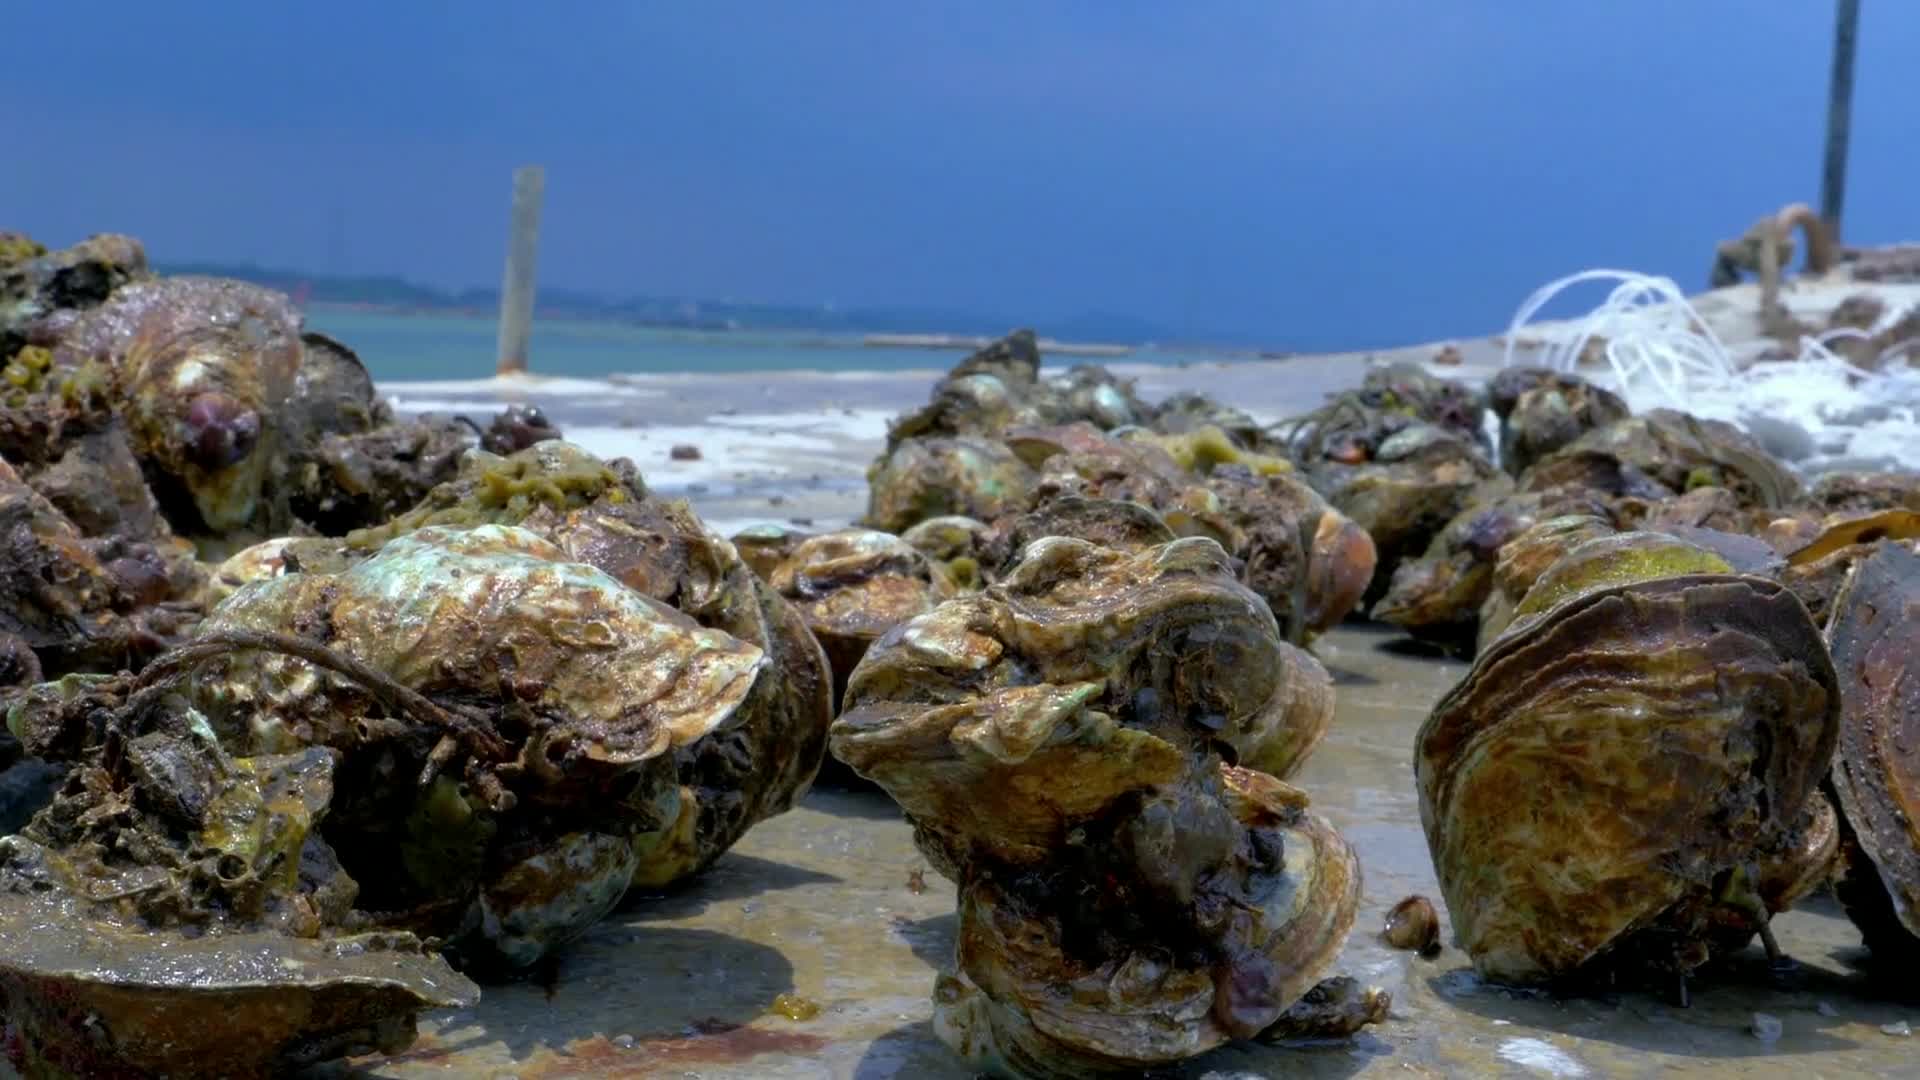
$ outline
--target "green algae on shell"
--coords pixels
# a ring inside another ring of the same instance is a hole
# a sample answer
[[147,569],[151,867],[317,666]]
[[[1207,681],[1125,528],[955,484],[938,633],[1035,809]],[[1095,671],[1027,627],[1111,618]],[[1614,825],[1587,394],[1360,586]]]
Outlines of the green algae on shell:
[[[1466,677],[1440,700],[1420,730],[1415,765],[1422,819],[1456,937],[1483,976],[1518,984],[1572,979],[1605,957],[1686,971],[1706,956],[1694,950],[1722,920],[1717,907],[1730,874],[1743,873],[1794,830],[1832,755],[1839,722],[1840,692],[1817,629],[1793,594],[1775,581],[1730,573],[1718,556],[1669,537],[1633,534],[1587,542],[1543,575],[1519,606],[1519,618],[1485,648]],[[1745,913],[1764,925],[1765,911]]]

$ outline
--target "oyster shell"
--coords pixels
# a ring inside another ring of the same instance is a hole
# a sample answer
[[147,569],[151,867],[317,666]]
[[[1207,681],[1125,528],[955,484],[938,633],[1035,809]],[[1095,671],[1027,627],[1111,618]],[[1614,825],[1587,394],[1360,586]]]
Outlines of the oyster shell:
[[743,530],[730,537],[730,541],[742,559],[759,579],[767,580],[781,563],[787,560],[800,545],[811,537],[811,533],[779,525],[758,525]]
[[934,386],[928,405],[895,421],[890,427],[887,448],[890,453],[906,440],[933,437],[996,437],[1013,427],[1086,421],[1104,430],[1144,423],[1154,415],[1154,410],[1135,395],[1132,383],[1097,365],[1076,365],[1060,376],[1043,380],[1038,342],[1031,330],[1019,330],[965,358]]
[[931,518],[959,515],[987,521],[1026,507],[1038,478],[1034,471],[999,440],[965,436],[913,438],[901,441],[869,468],[867,476],[870,489],[868,510],[863,523],[869,527],[896,534]]
[[478,990],[408,934],[362,933],[352,908],[357,888],[318,831],[333,796],[333,757],[324,749],[234,759],[224,753],[198,713],[144,708],[170,685],[164,661],[156,678],[77,676],[33,689],[10,710],[9,724],[38,752],[64,752],[77,763],[60,795],[17,835],[0,839],[0,1002],[12,1064],[28,1076],[274,1075],[343,1054],[398,1051],[411,1044],[419,1011],[474,1002]]
[[1630,417],[1630,410],[1622,398],[1575,375],[1539,368],[1508,368],[1493,377],[1488,384],[1489,403],[1500,422],[1500,464],[1516,477],[1541,458],[1572,443],[1588,432]]
[[[1732,491],[1740,506],[1779,509],[1789,506],[1801,495],[1801,484],[1794,474],[1772,458],[1754,439],[1727,423],[1697,418],[1674,410],[1658,409],[1593,430],[1539,461],[1520,477],[1521,490],[1536,490],[1555,485],[1587,486],[1619,494],[1662,497],[1710,486]],[[1618,478],[1610,488],[1603,474],[1611,467]],[[1649,493],[1641,481],[1651,481],[1658,489]]]
[[824,653],[795,608],[753,573],[730,543],[712,534],[684,503],[652,498],[629,461],[605,463],[570,443],[549,439],[504,459],[478,450],[466,456],[456,477],[434,488],[420,504],[383,526],[350,534],[344,543],[304,540],[242,554],[221,569],[222,578],[239,581],[270,573],[291,553],[299,565],[336,572],[388,541],[426,527],[498,524],[519,526],[555,545],[568,559],[604,571],[623,587],[765,653],[767,670],[711,735],[673,749],[680,776],[679,811],[666,838],[644,849],[634,875],[636,885],[662,887],[701,871],[759,821],[788,809],[807,789],[824,758],[827,726],[832,718],[832,676]]
[[13,1067],[26,1077],[163,1077],[172,1076],[275,1077],[334,1058],[371,1053],[399,1053],[414,1043],[417,1014],[431,1009],[472,1006],[478,989],[407,935],[368,934],[312,939],[258,931],[191,937],[174,932],[141,933],[84,922],[42,893],[0,890],[0,1011],[7,1019],[7,1052]]
[[55,349],[55,364],[70,368],[100,357],[114,368],[115,390],[135,451],[147,469],[162,505],[185,532],[226,532],[249,524],[276,531],[289,523],[284,508],[264,499],[275,457],[283,451],[277,410],[291,395],[302,358],[299,314],[284,295],[242,282],[188,275],[129,284],[80,318]]
[[965,516],[944,516],[926,520],[900,534],[902,539],[940,566],[959,589],[968,590],[984,587],[986,568],[982,566],[982,548],[990,528],[987,524]]
[[[327,831],[349,873],[368,883],[366,902],[390,923],[455,939],[453,949],[474,962],[523,966],[587,927],[619,900],[640,856],[671,843],[684,800],[673,754],[718,729],[748,697],[766,667],[762,648],[711,629],[635,591],[525,529],[487,525],[464,530],[430,525],[395,539],[342,573],[295,573],[243,586],[209,615],[203,640],[292,628],[390,683],[445,704],[404,708],[361,677],[317,663],[314,655],[249,649],[205,658],[189,696],[233,752],[258,753],[321,745],[341,754],[343,777]],[[617,838],[632,851],[612,859],[601,837]]]
[[97,234],[66,250],[50,252],[25,237],[8,233],[9,242],[0,245],[6,253],[0,257],[0,360],[10,357],[23,345],[48,345],[63,316],[70,319],[81,311],[104,302],[118,287],[150,277],[145,250],[138,240],[119,234]]
[[151,547],[88,539],[44,497],[21,480],[12,467],[0,460],[0,568],[0,633],[32,649],[46,674],[55,676],[72,671],[136,667],[188,632],[198,615],[190,606],[165,603],[177,592],[192,588],[191,580],[175,581],[168,576],[188,570]]
[[1825,474],[1816,480],[1807,494],[1807,502],[1822,512],[1839,514],[1860,514],[1893,509],[1920,511],[1920,474],[1909,472],[1837,472]]
[[[1707,957],[1702,945],[1721,922],[1716,909],[1733,906],[1763,852],[1784,848],[1831,757],[1839,722],[1840,691],[1818,632],[1799,601],[1776,581],[1735,574],[1712,552],[1662,535],[1626,534],[1582,544],[1539,578],[1520,604],[1515,622],[1482,652],[1469,674],[1438,703],[1420,731],[1415,765],[1422,819],[1456,937],[1483,976],[1517,984],[1579,978],[1597,963],[1687,972]],[[1748,902],[1738,913],[1763,928],[1766,912]]]
[[1418,557],[1445,525],[1472,504],[1501,494],[1510,485],[1506,480],[1487,484],[1498,474],[1470,441],[1431,423],[1405,427],[1379,443],[1364,464],[1322,463],[1309,475],[1312,482],[1332,506],[1370,534],[1376,551],[1376,568],[1369,596],[1383,595],[1401,561]]
[[1909,672],[1913,664],[1912,634],[1916,615],[1920,615],[1920,556],[1904,545],[1883,541],[1858,563],[1834,608],[1828,635],[1844,705],[1842,726],[1830,780],[1842,821],[1841,840],[1845,869],[1835,891],[1877,958],[1899,960],[1920,959],[1920,787],[1920,766],[1909,731],[1920,713],[1915,701],[1916,685]]
[[1491,590],[1482,606],[1475,653],[1481,652],[1509,626],[1521,601],[1537,580],[1566,554],[1588,541],[1614,535],[1618,531],[1611,520],[1599,515],[1578,513],[1542,520],[1502,545],[1495,563]]
[[1540,521],[1580,513],[1603,519],[1609,511],[1599,497],[1585,491],[1558,489],[1547,492],[1515,492],[1460,512],[1437,534],[1419,559],[1402,562],[1394,572],[1388,587],[1371,612],[1374,618],[1402,627],[1416,637],[1463,650],[1472,648],[1482,608],[1494,590],[1495,567],[1505,546]]
[[825,652],[834,678],[836,704],[852,671],[872,643],[893,627],[930,610],[957,591],[942,571],[915,548],[896,536],[871,530],[847,529],[808,538],[769,575],[769,584],[796,609]]
[[1360,875],[1350,846],[1307,808],[1306,796],[1272,776],[1295,768],[1331,714],[1331,682],[1312,659],[1282,641],[1267,605],[1235,580],[1227,554],[1209,539],[1190,538],[1132,551],[1116,551],[1074,538],[1046,537],[1031,543],[1003,580],[977,595],[955,599],[885,635],[856,670],[832,738],[835,755],[888,790],[914,822],[916,841],[934,867],[960,885],[959,970],[936,985],[936,1031],[971,1064],[1003,1075],[1054,1076],[1143,1068],[1189,1057],[1231,1039],[1256,1037],[1313,987],[1331,962],[1355,917]]

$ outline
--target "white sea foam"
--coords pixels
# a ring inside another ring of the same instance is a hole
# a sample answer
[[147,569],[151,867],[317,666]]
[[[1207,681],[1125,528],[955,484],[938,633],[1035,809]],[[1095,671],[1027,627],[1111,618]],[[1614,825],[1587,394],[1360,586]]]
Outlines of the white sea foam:
[[[1725,420],[1749,431],[1772,451],[1812,473],[1835,467],[1920,468],[1920,374],[1902,362],[1884,364],[1884,370],[1865,371],[1832,352],[1833,343],[1862,331],[1841,330],[1801,340],[1797,358],[1785,361],[1756,361],[1754,342],[1730,348],[1671,279],[1623,271],[1593,270],[1560,279],[1535,292],[1519,309],[1506,336],[1506,363],[1514,363],[1514,348],[1524,327],[1542,345],[1532,363],[1573,372],[1596,339],[1608,371],[1599,380],[1622,394],[1635,411],[1670,406],[1705,418]],[[1592,281],[1618,282],[1606,301],[1583,318],[1563,323],[1527,325],[1540,308],[1566,288]],[[1905,304],[1892,304],[1881,321],[1889,327],[1908,311]]]
[[1568,1080],[1587,1076],[1587,1070],[1569,1054],[1545,1040],[1534,1038],[1514,1038],[1505,1040],[1497,1048],[1497,1055],[1504,1060],[1535,1073]]

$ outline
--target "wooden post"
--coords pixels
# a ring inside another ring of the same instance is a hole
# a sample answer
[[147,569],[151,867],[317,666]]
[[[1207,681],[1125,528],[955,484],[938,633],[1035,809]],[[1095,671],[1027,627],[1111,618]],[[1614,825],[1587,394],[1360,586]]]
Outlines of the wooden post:
[[1846,168],[1850,130],[1850,113],[1856,40],[1859,14],[1859,0],[1838,0],[1831,70],[1828,123],[1822,180],[1821,215],[1831,240],[1837,246],[1840,242]]
[[544,169],[539,166],[526,166],[515,170],[508,248],[502,287],[499,326],[497,374],[525,372],[528,366],[528,351],[535,296],[537,242],[544,187]]

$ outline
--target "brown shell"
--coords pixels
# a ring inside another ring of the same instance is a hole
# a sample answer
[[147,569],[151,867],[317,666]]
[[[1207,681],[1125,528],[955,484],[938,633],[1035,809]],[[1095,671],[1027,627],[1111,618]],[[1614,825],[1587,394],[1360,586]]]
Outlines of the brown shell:
[[1351,848],[1306,809],[1306,797],[1260,769],[1291,770],[1331,715],[1331,682],[1315,662],[1282,642],[1265,602],[1237,583],[1224,550],[1196,537],[1133,551],[1115,551],[1070,537],[1035,540],[1003,580],[977,595],[950,601],[882,637],[856,670],[832,737],[834,754],[887,789],[915,823],[915,839],[934,867],[960,883],[959,971],[936,988],[936,1031],[977,1067],[1043,1076],[1143,1067],[1173,1061],[1264,1030],[1319,979],[1352,924],[1360,880]]
[[1577,440],[1587,432],[1629,417],[1630,411],[1624,399],[1575,375],[1544,369],[1511,368],[1493,377],[1488,388],[1491,404],[1501,423],[1501,466],[1517,476],[1541,458]]
[[904,439],[870,467],[867,476],[870,492],[864,525],[896,534],[924,520],[955,514],[987,521],[1026,507],[1038,476],[999,440],[972,437]]
[[[191,532],[222,532],[249,525],[276,530],[287,525],[283,509],[264,497],[284,452],[278,412],[291,396],[302,358],[301,317],[285,295],[244,282],[188,275],[128,284],[81,318],[56,349],[56,364],[73,367],[95,357],[111,361],[116,371],[116,391],[135,451],[160,484],[163,505],[175,494],[183,500],[180,523]],[[194,437],[208,402],[219,402],[218,422],[247,430],[246,440],[220,448],[204,445]]]
[[0,1011],[8,1018],[9,1049],[22,1069],[31,1062],[59,1076],[217,1076],[265,1080],[346,1055],[402,1052],[414,1042],[417,1015],[428,1010],[473,1006],[479,989],[408,935],[372,934],[310,940],[262,931],[189,936],[176,931],[141,933],[76,920],[42,893],[0,893]]
[[1726,573],[1701,573],[1716,557],[1668,538],[1631,535],[1586,544],[1537,583],[1519,608],[1519,618],[1482,653],[1465,679],[1440,700],[1420,731],[1415,766],[1423,822],[1457,940],[1487,977],[1522,983],[1569,978],[1610,950],[1632,951],[1627,938],[1713,893],[1719,875],[1748,863],[1790,829],[1825,769],[1838,728],[1840,696],[1818,632],[1798,599],[1775,581]]
[[1508,627],[1520,602],[1538,579],[1567,553],[1587,541],[1613,535],[1618,531],[1607,518],[1591,514],[1573,514],[1540,521],[1503,545],[1495,564],[1491,590],[1481,609],[1476,651],[1482,651]]
[[1844,714],[1831,777],[1843,825],[1843,844],[1850,856],[1839,894],[1872,950],[1896,957],[1920,958],[1920,818],[1920,757],[1911,729],[1920,717],[1920,683],[1913,678],[1914,633],[1920,614],[1920,556],[1904,546],[1884,541],[1857,565],[1835,606],[1828,639],[1839,675]]
[[873,642],[895,626],[928,611],[956,591],[951,582],[927,557],[898,537],[872,530],[847,529],[807,538],[773,570],[767,581],[799,614],[826,654],[836,689],[836,702],[853,670]]
[[[1595,429],[1535,464],[1519,481],[1524,491],[1551,483],[1579,482],[1561,472],[1566,466],[1584,458],[1595,463],[1611,461],[1623,476],[1636,475],[1651,479],[1671,494],[1683,493],[1699,486],[1718,486],[1732,491],[1742,506],[1778,509],[1792,504],[1802,492],[1798,478],[1769,455],[1753,438],[1725,422],[1701,419],[1674,410],[1658,409]],[[1635,495],[1643,492],[1622,489],[1612,493]]]
[[1371,536],[1378,559],[1370,595],[1377,596],[1385,591],[1397,566],[1404,560],[1418,557],[1447,523],[1472,504],[1500,495],[1511,488],[1511,481],[1496,472],[1471,441],[1432,424],[1409,427],[1381,442],[1366,465],[1321,468],[1312,479],[1334,508],[1355,522]]
[[768,580],[778,566],[793,554],[794,550],[814,534],[805,531],[780,525],[760,525],[744,529],[729,538],[736,551],[751,570],[763,581]]
[[1417,637],[1470,650],[1481,610],[1494,588],[1495,566],[1506,545],[1529,530],[1537,521],[1578,513],[1605,515],[1606,509],[1597,496],[1585,491],[1556,489],[1546,492],[1513,493],[1464,510],[1438,532],[1421,558],[1403,562],[1394,572],[1386,594],[1373,606],[1372,617],[1403,627]]

